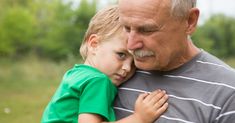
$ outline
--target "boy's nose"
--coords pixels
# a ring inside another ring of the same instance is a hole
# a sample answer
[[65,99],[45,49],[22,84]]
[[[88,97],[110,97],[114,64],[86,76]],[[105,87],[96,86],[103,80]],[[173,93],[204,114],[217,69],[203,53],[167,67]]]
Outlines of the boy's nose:
[[126,63],[122,65],[124,66],[122,68],[126,73],[131,71],[131,64],[130,63]]

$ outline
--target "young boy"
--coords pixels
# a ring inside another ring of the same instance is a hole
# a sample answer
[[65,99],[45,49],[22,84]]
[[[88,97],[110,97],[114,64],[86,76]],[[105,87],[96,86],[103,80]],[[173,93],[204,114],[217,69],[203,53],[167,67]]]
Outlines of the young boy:
[[[115,115],[112,106],[117,90],[117,86],[131,77],[135,70],[132,56],[128,52],[126,46],[127,40],[118,21],[118,10],[117,6],[113,6],[98,12],[91,20],[87,31],[85,35],[83,44],[81,45],[80,52],[85,61],[84,64],[76,65],[70,70],[66,72],[60,85],[52,99],[45,110],[42,119],[41,123],[99,123],[105,121],[115,121]],[[115,122],[120,123],[150,123],[157,119],[166,109],[168,105],[166,102],[168,97],[164,91],[158,90],[148,94],[140,94],[136,102],[135,108],[135,112],[130,116]]]

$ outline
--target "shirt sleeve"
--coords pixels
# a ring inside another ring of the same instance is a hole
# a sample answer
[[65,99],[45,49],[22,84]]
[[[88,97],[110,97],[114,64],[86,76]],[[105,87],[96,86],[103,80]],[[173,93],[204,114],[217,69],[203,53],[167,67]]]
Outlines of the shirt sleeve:
[[230,123],[235,121],[235,93],[233,93],[232,96],[231,95],[227,101],[226,99],[226,102],[223,106],[220,113],[216,118],[214,123]]
[[79,105],[79,114],[84,113],[94,113],[103,116],[105,120],[110,121],[115,121],[115,115],[112,106],[113,101],[116,94],[116,87],[110,82],[108,78],[104,78],[98,77],[90,80],[90,81],[85,84],[82,90]]

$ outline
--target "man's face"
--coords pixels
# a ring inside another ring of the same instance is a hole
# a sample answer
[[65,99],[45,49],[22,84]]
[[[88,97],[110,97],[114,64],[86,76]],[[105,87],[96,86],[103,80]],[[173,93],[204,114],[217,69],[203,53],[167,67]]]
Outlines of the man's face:
[[187,36],[186,31],[187,25],[187,21],[183,20],[178,20],[170,15],[170,1],[168,0],[123,0],[119,0],[120,14],[120,20],[123,25],[128,38],[127,48],[131,51],[134,56],[135,65],[140,69],[149,70],[169,70],[181,62],[180,60],[183,56],[186,48],[187,48]]

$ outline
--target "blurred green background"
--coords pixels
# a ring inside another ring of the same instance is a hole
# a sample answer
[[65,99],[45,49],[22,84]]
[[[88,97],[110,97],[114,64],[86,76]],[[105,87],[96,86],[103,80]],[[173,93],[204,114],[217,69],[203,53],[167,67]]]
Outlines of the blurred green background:
[[[90,19],[101,5],[95,0],[81,0],[79,5],[75,7],[71,2],[64,0],[0,0],[0,123],[35,123],[39,122],[44,109],[58,85],[64,73],[76,63],[81,63],[81,58],[79,54],[79,47],[82,40]],[[197,46],[215,55],[234,67],[235,67],[235,20],[233,17],[226,16],[222,14],[217,14],[212,16],[200,26],[192,37]]]

